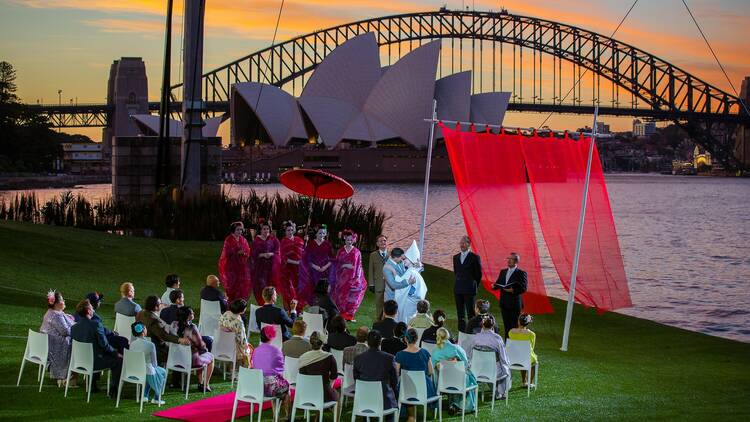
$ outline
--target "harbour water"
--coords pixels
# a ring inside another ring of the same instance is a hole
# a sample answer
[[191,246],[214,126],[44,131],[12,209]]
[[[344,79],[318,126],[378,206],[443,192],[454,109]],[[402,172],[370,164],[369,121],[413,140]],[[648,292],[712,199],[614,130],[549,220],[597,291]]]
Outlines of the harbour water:
[[[689,177],[650,175],[607,175],[608,188],[634,306],[618,312],[713,335],[750,342],[750,179]],[[422,210],[422,184],[363,184],[355,186],[354,199],[358,202],[375,204],[390,216],[386,224],[386,233],[401,246],[408,246],[412,238],[416,239]],[[465,233],[460,211],[455,188],[451,185],[431,185],[427,223],[441,217],[426,230],[425,262],[450,269],[452,254],[456,253],[458,239]],[[555,297],[568,297],[562,288],[537,226],[543,273],[548,292]],[[225,187],[233,196],[247,191],[292,193],[281,185],[229,185]],[[80,186],[72,190],[93,200],[110,194],[110,185]],[[60,193],[65,189],[35,189],[41,201]],[[0,197],[10,197],[18,191],[0,191]]]

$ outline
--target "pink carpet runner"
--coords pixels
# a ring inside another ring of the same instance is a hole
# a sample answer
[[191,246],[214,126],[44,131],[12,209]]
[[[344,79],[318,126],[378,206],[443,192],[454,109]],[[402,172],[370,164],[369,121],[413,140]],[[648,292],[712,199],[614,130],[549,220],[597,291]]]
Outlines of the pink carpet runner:
[[[193,422],[212,421],[229,421],[231,417],[235,394],[236,393],[232,392],[200,400],[175,407],[154,413],[153,416],[177,420]],[[245,417],[250,414],[250,404],[239,401],[236,416],[236,418]],[[272,417],[270,401],[263,406],[264,412],[268,412],[268,418]],[[338,389],[341,383],[340,379],[333,383],[334,388]],[[254,415],[257,414],[257,406],[254,405]],[[292,400],[294,396],[294,388],[291,391]]]

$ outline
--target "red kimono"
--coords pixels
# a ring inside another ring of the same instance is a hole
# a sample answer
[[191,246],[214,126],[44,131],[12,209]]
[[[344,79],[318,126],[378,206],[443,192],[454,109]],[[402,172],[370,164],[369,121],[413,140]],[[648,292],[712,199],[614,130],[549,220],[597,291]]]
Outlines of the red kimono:
[[221,281],[224,285],[229,303],[236,299],[241,299],[248,300],[251,286],[250,275],[247,261],[250,255],[250,247],[244,236],[236,237],[232,234],[226,237],[218,264],[219,276]]
[[[291,264],[286,260],[301,261],[304,248],[304,240],[297,236],[290,239],[285,236],[280,242],[280,248],[281,268],[278,287],[284,303],[284,307],[288,310],[290,309],[290,303],[292,299],[298,299],[297,294],[299,275],[299,264]],[[300,306],[298,309],[302,309]]]
[[[254,295],[258,304],[262,306],[264,302],[262,295],[263,289],[268,286],[276,286],[279,275],[280,265],[280,247],[279,240],[274,236],[269,235],[265,240],[259,236],[256,237],[252,245],[251,276]],[[270,258],[260,257],[261,253],[274,253]]]
[[329,240],[324,240],[319,246],[314,239],[308,242],[304,252],[302,261],[300,267],[299,279],[297,292],[299,299],[299,309],[303,309],[305,304],[309,304],[313,301],[315,287],[318,281],[322,278],[327,278],[332,292],[334,291],[336,282],[335,275],[335,265],[330,266],[326,271],[320,272],[316,270],[311,266],[314,264],[321,268],[330,262],[334,264],[333,255],[333,249]]
[[[361,253],[355,246],[347,253],[345,246],[339,249],[336,258],[336,283],[335,288],[332,292],[333,299],[344,319],[349,320],[353,319],[364,297],[365,292],[367,288],[367,282],[363,273]],[[346,264],[352,265],[353,269],[341,267]]]

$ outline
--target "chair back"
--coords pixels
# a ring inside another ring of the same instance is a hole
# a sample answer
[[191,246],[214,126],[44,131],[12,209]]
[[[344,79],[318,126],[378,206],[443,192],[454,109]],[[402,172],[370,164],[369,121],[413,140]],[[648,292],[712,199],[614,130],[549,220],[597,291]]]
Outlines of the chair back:
[[243,367],[240,367],[236,393],[238,400],[257,403],[262,403],[264,395],[264,383],[262,370],[258,369],[251,369]]
[[201,299],[199,317],[198,330],[204,335],[215,337],[218,330],[218,321],[221,315],[220,301],[210,301]]
[[353,415],[358,415],[365,416],[370,415],[375,416],[380,415],[383,411],[384,402],[383,404],[382,386],[380,381],[367,381],[357,380],[356,383],[353,410]]
[[399,394],[399,401],[409,401],[413,403],[425,403],[427,399],[427,395],[426,376],[424,371],[419,371],[403,370],[402,368],[401,372]]
[[276,334],[275,338],[271,341],[271,344],[275,346],[280,350],[282,349],[283,342],[283,338],[281,326],[276,324],[271,324],[261,323],[261,328],[262,328],[269,325],[273,326],[276,330]]
[[49,343],[49,339],[47,334],[34,331],[29,328],[26,347],[24,355],[24,359],[42,365],[46,363],[48,359]]
[[330,351],[334,358],[337,366],[337,370],[339,374],[344,374],[344,369],[343,350],[340,350],[332,348],[331,347]]
[[146,381],[147,372],[145,360],[145,352],[139,352],[131,351],[128,349],[124,349],[122,370],[121,375],[121,379],[127,382],[144,384]]
[[113,331],[117,333],[118,335],[126,338],[130,343],[132,340],[132,331],[131,327],[135,320],[135,316],[127,316],[116,312],[115,319],[115,323]]
[[285,356],[284,369],[284,378],[287,380],[289,384],[296,384],[297,376],[299,372],[299,359],[287,356]]
[[438,389],[440,392],[463,391],[466,385],[466,369],[463,361],[440,361],[440,373],[438,379]]
[[309,337],[312,333],[317,331],[323,336],[327,335],[323,322],[323,315],[319,314],[309,313],[311,312],[306,312],[301,316],[307,325],[305,333],[305,337]]
[[308,306],[306,310],[305,311],[306,313],[317,314],[321,314],[321,310],[319,306]]
[[425,349],[426,350],[432,355],[437,348],[437,346],[435,343],[423,342],[421,344],[421,348]]
[[73,372],[92,374],[94,369],[94,363],[93,344],[90,343],[80,342],[76,340],[72,340],[72,346],[70,362],[70,367]]
[[166,369],[184,373],[190,373],[192,366],[192,358],[191,347],[188,345],[184,345],[173,343],[169,343],[169,348],[166,366]]
[[314,407],[318,409],[322,409],[324,404],[323,387],[323,380],[321,375],[310,375],[298,374],[296,384],[294,403],[294,407],[303,406],[307,406]]
[[353,371],[353,365],[349,364],[344,364],[343,372],[344,376],[342,382],[341,391],[346,392],[350,391],[355,385],[355,381]]
[[462,347],[464,351],[469,350],[471,342],[472,344],[473,342],[474,334],[469,334],[459,331],[458,341],[458,345]]
[[495,382],[497,378],[497,364],[495,352],[478,350],[474,349],[472,353],[471,369],[477,380],[483,382]]
[[212,353],[217,361],[218,360],[228,362],[236,362],[236,355],[237,351],[235,341],[235,333],[219,329],[213,345],[212,348]]
[[424,328],[415,328],[415,330],[417,333],[417,345],[419,345],[420,344],[423,333],[426,329]]
[[259,333],[260,331],[257,324],[256,311],[259,307],[259,306],[250,303],[249,308],[248,326],[247,333]]
[[531,348],[530,341],[526,340],[516,340],[508,339],[506,346],[506,351],[510,368],[514,369],[531,370]]

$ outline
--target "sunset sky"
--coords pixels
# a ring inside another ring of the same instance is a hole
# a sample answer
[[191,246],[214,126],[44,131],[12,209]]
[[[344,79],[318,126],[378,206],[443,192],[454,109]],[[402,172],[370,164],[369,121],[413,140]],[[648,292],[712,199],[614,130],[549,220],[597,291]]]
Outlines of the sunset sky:
[[[143,56],[149,79],[149,97],[158,100],[163,49],[163,26],[166,0],[0,0],[0,60],[10,61],[17,69],[18,94],[24,102],[58,103],[57,89],[61,89],[64,103],[75,98],[79,103],[104,102],[109,64],[121,56]],[[352,0],[286,0],[278,37],[279,41],[337,24],[396,13],[435,10],[445,4],[452,9],[460,9],[463,4],[481,10],[506,8],[512,13],[549,19],[578,26],[609,35],[632,3],[628,0],[506,0],[502,1]],[[615,38],[634,45],[677,65],[719,87],[731,91],[680,0],[642,0],[636,7]],[[269,45],[280,0],[207,0],[205,56],[204,69],[209,70]],[[688,2],[737,88],[742,78],[750,74],[750,0],[689,0]],[[548,123],[555,128],[575,128],[589,121],[588,117],[557,116]],[[526,115],[512,113],[505,119],[508,125],[533,125],[541,120],[538,114]],[[176,0],[175,32],[180,32],[182,1]],[[631,119],[609,119],[615,128],[627,128]],[[79,130],[99,141],[100,130]],[[180,41],[175,39],[175,67],[179,58]]]

